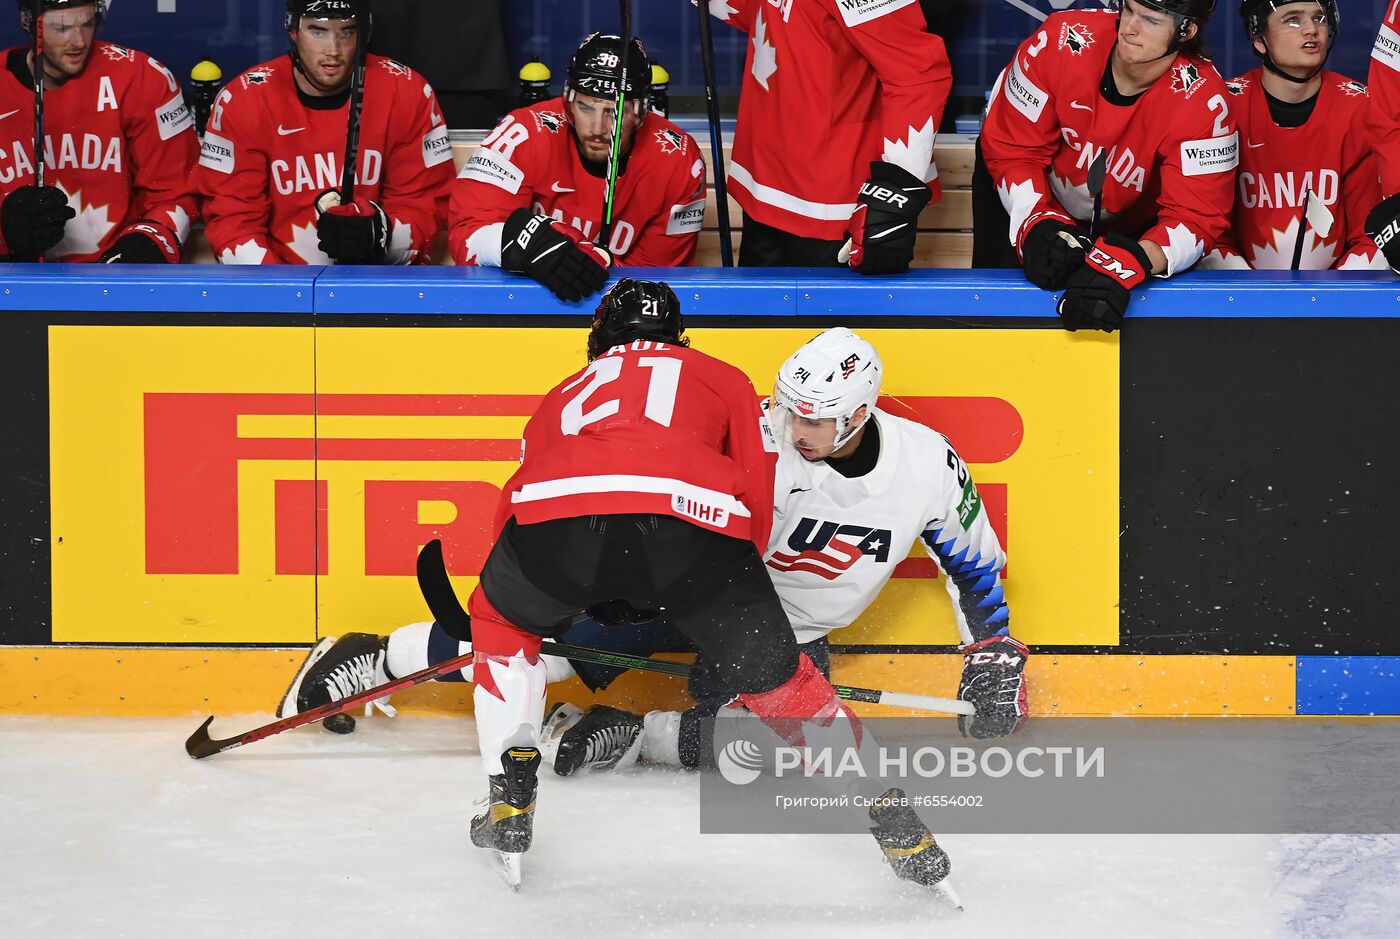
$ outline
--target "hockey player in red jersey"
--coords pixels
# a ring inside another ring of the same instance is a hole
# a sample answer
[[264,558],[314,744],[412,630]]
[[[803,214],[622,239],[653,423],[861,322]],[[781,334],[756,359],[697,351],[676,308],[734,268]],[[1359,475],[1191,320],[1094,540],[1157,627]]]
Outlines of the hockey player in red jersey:
[[[1077,10],[1052,15],[1019,48],[995,87],[978,147],[1001,207],[984,192],[974,191],[974,265],[1023,267],[1029,280],[1046,290],[1065,290],[1057,308],[1066,327],[1114,330],[1120,325],[1132,291],[1150,275],[1170,276],[1193,266],[1227,229],[1238,146],[1228,91],[1211,63],[1199,55],[1200,32],[1214,7],[1214,0],[1122,0],[1120,12]],[[1090,191],[1090,169],[1103,156],[1104,177],[1099,200]],[[994,250],[1015,255],[1001,265],[985,260]]]
[[[743,266],[828,266],[845,263],[867,275],[905,272],[913,256],[917,219],[926,204],[942,195],[933,154],[934,139],[953,80],[942,38],[929,33],[916,0],[815,0],[799,3],[764,0],[708,0],[711,14],[750,35],[729,173],[730,190],[745,212],[739,262]],[[819,157],[793,147],[796,140],[819,149]]]
[[1231,230],[1203,260],[1202,268],[1291,269],[1300,233],[1304,234],[1297,269],[1386,269],[1377,245],[1365,234],[1365,216],[1380,198],[1374,161],[1364,127],[1366,86],[1323,68],[1340,24],[1336,0],[1243,0],[1239,11],[1262,67],[1227,83],[1242,142]]
[[[106,0],[43,0],[41,32],[44,76],[45,186],[36,187],[33,60],[30,44],[5,52],[5,73],[0,76],[0,111],[5,114],[0,152],[0,253],[16,260],[36,260],[177,263],[195,213],[195,201],[189,182],[198,147],[191,117],[176,79],[163,65],[143,53],[94,38],[106,13]],[[33,0],[19,0],[22,25],[33,36]]]
[[1391,268],[1400,274],[1400,197],[1400,152],[1400,0],[1390,0],[1372,50],[1368,81],[1370,94],[1367,118],[1370,145],[1374,149],[1383,201],[1374,208],[1366,226],[1380,245]]
[[203,140],[198,177],[209,244],[222,263],[361,264],[420,264],[443,223],[447,190],[453,171],[448,131],[430,86],[411,69],[391,59],[367,54],[353,202],[341,206],[339,190],[347,144],[352,78],[360,43],[368,42],[370,26],[367,0],[288,0],[286,26],[291,44],[290,55],[254,67],[229,83],[216,99]]
[[692,262],[705,208],[705,166],[695,139],[662,116],[648,110],[650,67],[641,42],[633,38],[627,62],[621,144],[610,241],[602,250],[592,243],[598,236],[605,197],[607,164],[615,115],[614,104],[622,39],[594,33],[585,39],[570,62],[565,95],[516,110],[502,120],[465,165],[453,186],[449,215],[451,251],[457,263],[496,266],[535,278],[564,300],[575,301],[601,290],[610,262],[633,266],[677,266]]

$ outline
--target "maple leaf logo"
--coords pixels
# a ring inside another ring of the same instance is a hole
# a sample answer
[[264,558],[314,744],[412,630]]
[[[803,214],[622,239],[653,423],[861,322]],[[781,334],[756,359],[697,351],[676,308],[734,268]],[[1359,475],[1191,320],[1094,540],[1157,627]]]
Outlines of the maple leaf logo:
[[380,63],[385,70],[396,77],[406,78],[410,76],[410,69],[394,59],[380,59]]
[[333,263],[332,259],[320,249],[318,234],[314,222],[306,225],[292,225],[292,237],[287,246],[306,263],[310,265],[325,265]]
[[270,78],[272,73],[271,69],[265,68],[258,68],[245,73],[242,77],[241,82],[244,89],[248,88],[251,85],[258,85],[265,84]]
[[1093,37],[1089,30],[1080,23],[1065,24],[1062,28],[1059,44],[1061,49],[1068,49],[1073,55],[1080,55],[1088,47],[1094,44]]
[[1183,224],[1179,223],[1167,228],[1168,243],[1162,247],[1167,258],[1167,276],[1187,269],[1198,261],[1204,252],[1204,243]]
[[550,112],[541,112],[536,115],[538,124],[543,128],[553,133],[558,133],[563,125],[563,115],[558,113]]
[[[1093,200],[1087,185],[1087,174],[1085,181],[1077,184],[1052,172],[1049,178],[1051,192],[1069,214],[1076,219],[1091,219]],[[1101,212],[1101,219],[1112,217],[1112,213],[1105,210]]]
[[70,193],[61,185],[57,185],[67,198],[69,207],[77,214],[65,224],[63,239],[47,252],[46,256],[50,258],[92,256],[99,254],[101,242],[112,232],[114,226],[109,214],[109,205],[96,206],[84,203],[81,188]]
[[769,80],[777,69],[776,49],[767,41],[767,27],[761,10],[757,17],[753,37],[753,58],[752,73],[756,80],[765,90],[769,90]]
[[[1293,252],[1298,236],[1300,218],[1295,214],[1284,230],[1272,229],[1264,245],[1251,244],[1249,252],[1253,268],[1261,270],[1287,270],[1291,268]],[[1304,243],[1299,266],[1300,270],[1329,270],[1336,259],[1336,245],[1320,238],[1310,226],[1304,236]]]
[[1226,82],[1227,91],[1231,94],[1236,96],[1243,95],[1247,87],[1250,83],[1249,79],[1237,78]]
[[130,60],[134,59],[134,54],[131,49],[113,44],[109,44],[102,47],[109,60],[114,61]]
[[917,130],[911,126],[907,126],[908,136],[903,140],[884,140],[882,160],[897,165],[923,180],[927,181],[933,178],[935,174],[931,175],[935,130],[932,118],[929,118],[923,127]]
[[722,21],[726,21],[738,13],[737,7],[731,6],[726,0],[709,0],[708,6],[710,14]]
[[1367,86],[1359,82],[1352,80],[1348,80],[1339,83],[1338,87],[1347,97],[1362,96],[1368,96],[1368,91]]
[[668,128],[664,128],[656,131],[655,138],[659,142],[662,154],[677,153],[683,149],[683,138],[675,131]]
[[1182,65],[1176,66],[1172,69],[1173,77],[1171,87],[1174,92],[1185,93],[1189,97],[1192,89],[1203,80],[1199,71],[1193,63],[1188,62]]

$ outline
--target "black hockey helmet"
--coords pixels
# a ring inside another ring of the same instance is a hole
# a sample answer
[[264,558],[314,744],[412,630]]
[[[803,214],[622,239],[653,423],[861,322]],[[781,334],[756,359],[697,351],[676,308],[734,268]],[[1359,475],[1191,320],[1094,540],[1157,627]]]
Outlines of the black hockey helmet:
[[[593,33],[584,39],[572,59],[567,71],[566,86],[568,90],[598,98],[611,99],[616,97],[622,39],[616,35]],[[627,99],[641,102],[644,108],[648,99],[651,81],[651,66],[644,47],[638,37],[632,37],[629,43],[623,90]]]
[[1303,84],[1310,80],[1316,73],[1301,79],[1285,73],[1274,64],[1266,49],[1262,53],[1254,46],[1254,41],[1263,35],[1271,12],[1284,6],[1302,3],[1314,3],[1321,6],[1329,24],[1329,32],[1327,53],[1323,61],[1325,66],[1340,28],[1340,12],[1335,0],[1242,0],[1239,13],[1244,24],[1246,37],[1250,40],[1251,49],[1269,71],[1291,82]]
[[367,42],[372,28],[372,17],[368,0],[286,0],[285,29],[289,32],[295,31],[303,18],[327,20],[355,19],[361,30],[360,40]]
[[682,345],[689,345],[683,338],[684,326],[679,300],[669,285],[663,282],[621,278],[604,294],[596,310],[588,341],[588,353],[590,362],[617,344],[639,340],[650,340]]
[[[1178,21],[1178,40],[1185,40],[1190,25],[1195,24],[1199,36],[1215,9],[1217,0],[1133,0],[1138,4],[1175,17]],[[1121,0],[1113,0],[1110,6],[1114,9],[1121,9]]]
[[[99,26],[107,14],[108,0],[40,0],[44,12],[56,10],[75,9],[87,6],[95,7],[97,22]],[[34,0],[16,0],[20,12],[22,28],[27,32],[32,34],[34,5]]]

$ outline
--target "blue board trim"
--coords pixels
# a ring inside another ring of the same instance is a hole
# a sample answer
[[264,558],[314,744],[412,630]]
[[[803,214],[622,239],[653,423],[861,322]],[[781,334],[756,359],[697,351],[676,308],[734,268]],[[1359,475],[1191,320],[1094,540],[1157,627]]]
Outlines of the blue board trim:
[[1296,714],[1303,715],[1400,715],[1400,656],[1298,656],[1296,673]]
[[103,312],[258,313],[313,313],[314,284],[323,267],[188,265],[121,265],[50,263],[8,263],[0,266],[0,310]]

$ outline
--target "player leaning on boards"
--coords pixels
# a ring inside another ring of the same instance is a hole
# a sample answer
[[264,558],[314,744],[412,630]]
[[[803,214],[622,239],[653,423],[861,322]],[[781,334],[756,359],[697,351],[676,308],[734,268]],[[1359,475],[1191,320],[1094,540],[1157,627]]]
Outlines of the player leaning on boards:
[[[215,101],[204,136],[198,176],[209,242],[219,262],[239,264],[400,264],[425,262],[430,244],[442,226],[452,162],[447,129],[431,88],[419,75],[398,62],[362,51],[371,30],[368,0],[287,0],[285,23],[291,46],[289,54],[248,70],[228,84]],[[344,201],[341,194],[348,132],[355,118],[352,86],[360,56],[364,71],[352,200]]]
[[1373,46],[1368,79],[1370,95],[1366,118],[1379,172],[1382,200],[1367,219],[1367,229],[1381,248],[1390,267],[1400,274],[1400,0],[1390,0]]
[[624,106],[611,238],[605,249],[596,245],[604,202],[622,38],[595,33],[585,38],[568,66],[565,95],[510,112],[496,127],[463,168],[453,186],[450,207],[450,244],[457,263],[500,267],[536,279],[565,301],[577,301],[599,291],[612,261],[631,266],[673,266],[691,263],[703,220],[705,204],[705,166],[696,141],[660,114],[649,112],[650,65],[640,40],[631,40],[625,73]]
[[[1001,737],[1018,730],[1028,715],[1024,670],[1030,650],[1010,636],[1008,610],[999,576],[1007,561],[966,466],[947,439],[932,429],[878,408],[883,366],[875,347],[844,327],[829,329],[798,349],[779,369],[772,398],[765,404],[779,441],[773,529],[764,560],[800,649],[829,676],[828,632],[848,626],[870,606],[919,538],[943,571],[962,641],[963,671],[957,696],[976,705],[976,717],[958,717],[964,736]],[[713,733],[716,717],[736,696],[708,678],[702,653],[690,689],[698,705],[682,713],[654,711],[644,717],[609,707],[596,706],[563,733],[554,766],[560,776],[586,768],[607,768],[634,760],[691,767],[714,767]],[[569,644],[602,645],[608,633],[584,620],[561,637]],[[616,670],[578,665],[579,676],[595,690],[610,681]],[[664,647],[642,638],[626,652],[647,655]],[[653,637],[661,641],[670,630],[657,623]]]
[[33,44],[12,48],[5,53],[5,73],[0,76],[0,106],[5,134],[0,164],[0,254],[12,260],[38,260],[177,263],[197,207],[189,182],[198,148],[193,122],[176,79],[163,65],[141,52],[95,39],[106,13],[106,0],[42,0],[42,21],[33,19],[34,0],[19,0],[21,24],[41,49],[43,65],[43,184],[37,185]]
[[[706,655],[717,680],[786,742],[858,754],[863,766],[875,769],[874,741],[809,658],[799,653],[790,624],[761,560],[773,520],[772,436],[750,381],[736,369],[688,347],[678,299],[666,284],[622,279],[603,298],[588,336],[588,365],[548,393],[525,428],[521,467],[505,486],[496,523],[497,537],[470,600],[471,636],[474,651],[475,711],[483,763],[489,777],[489,805],[472,823],[472,842],[500,853],[508,878],[517,883],[519,858],[531,845],[546,683],[540,639],[560,635],[581,610],[620,600],[637,609],[666,609],[675,627]],[[928,886],[942,885],[950,866],[947,856],[899,793],[876,778],[827,781],[845,793],[874,799],[870,829],[897,876]],[[284,703],[371,687],[377,671],[394,668],[377,637],[361,636],[371,646],[358,652],[346,638],[319,643],[296,677]]]
[[1262,67],[1227,82],[1241,138],[1240,160],[1231,230],[1202,260],[1202,268],[1283,269],[1296,269],[1386,269],[1384,258],[1365,230],[1366,215],[1380,198],[1376,166],[1364,124],[1367,97],[1365,85],[1323,68],[1341,24],[1336,0],[1242,0],[1240,14]]
[[[979,166],[974,175],[974,267],[1023,267],[1029,281],[1046,290],[1064,290],[1057,309],[1066,328],[1118,329],[1133,291],[1149,275],[1167,277],[1190,268],[1226,231],[1239,146],[1227,88],[1211,63],[1201,56],[1202,31],[1216,0],[1121,0],[1120,11],[1076,10],[1052,15],[1020,47],[997,81],[979,142]],[[1101,178],[1100,198],[1091,191]],[[1090,172],[1100,158],[1101,172]]]
[[903,273],[912,261],[919,213],[941,193],[933,152],[935,135],[953,82],[943,39],[928,32],[917,0],[803,0],[708,0],[709,13],[748,34],[749,43],[729,171],[730,190],[744,211],[740,266],[849,266],[865,274]]

